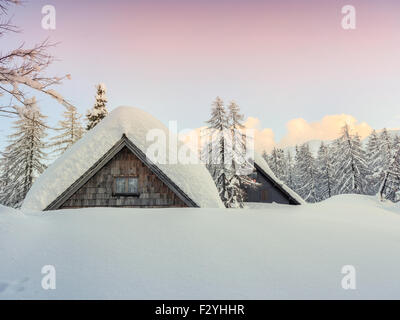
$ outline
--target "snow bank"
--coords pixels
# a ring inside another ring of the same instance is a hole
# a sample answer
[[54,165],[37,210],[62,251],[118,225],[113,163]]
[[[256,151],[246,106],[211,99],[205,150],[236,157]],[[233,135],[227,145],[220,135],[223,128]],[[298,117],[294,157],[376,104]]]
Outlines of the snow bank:
[[[302,206],[289,206],[273,204],[258,205],[258,210],[198,209],[90,209],[24,214],[1,214],[4,208],[0,208],[0,299],[107,299],[111,298],[132,299],[306,299],[395,299],[400,298],[400,207],[387,203],[378,203],[373,197],[357,196],[339,196],[319,204]],[[53,265],[56,269],[57,290],[44,291],[41,287],[43,265]],[[344,265],[353,265],[356,269],[357,290],[344,290],[341,286],[342,275],[341,270]]]
[[282,187],[282,189],[286,191],[293,198],[298,201],[298,203],[302,204],[306,204],[306,203],[297,193],[287,186],[287,185],[277,178],[265,160],[259,153],[255,152],[254,153],[254,162],[266,173],[278,184]]
[[[23,204],[23,209],[43,210],[79,178],[119,141],[124,133],[144,154],[153,142],[146,141],[146,136],[151,129],[161,130],[168,137],[169,131],[161,122],[141,109],[130,107],[119,107],[111,112],[100,124],[85,134],[83,138],[75,144],[50,166],[34,183]],[[162,164],[156,165],[194,201],[201,207],[212,207],[219,208],[223,207],[215,185],[210,175],[204,165]],[[168,139],[166,148],[167,162],[169,158]],[[179,143],[178,148],[183,144]]]

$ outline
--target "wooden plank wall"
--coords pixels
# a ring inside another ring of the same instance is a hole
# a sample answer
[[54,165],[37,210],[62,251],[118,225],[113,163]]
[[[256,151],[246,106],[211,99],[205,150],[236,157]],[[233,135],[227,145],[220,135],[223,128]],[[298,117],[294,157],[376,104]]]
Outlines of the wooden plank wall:
[[274,203],[272,202],[283,204],[291,204],[290,199],[282,192],[263,176],[262,173],[257,170],[257,176],[256,181],[261,185],[256,188],[246,188],[247,198],[246,196],[246,201],[249,202]]
[[[136,207],[140,208],[181,207],[186,207],[186,204],[172,191],[144,164],[128,149],[125,147],[109,162],[82,187],[61,206],[61,209],[70,208],[97,207]],[[138,178],[138,186],[139,196],[113,196],[114,180],[116,176],[133,176]]]

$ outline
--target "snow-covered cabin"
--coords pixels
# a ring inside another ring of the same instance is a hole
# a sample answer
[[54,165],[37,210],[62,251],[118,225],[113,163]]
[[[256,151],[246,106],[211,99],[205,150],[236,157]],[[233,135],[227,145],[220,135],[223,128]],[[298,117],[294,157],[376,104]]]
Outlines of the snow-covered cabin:
[[[110,113],[105,119],[70,148],[45,171],[36,181],[29,192],[23,204],[23,209],[44,210],[52,210],[91,207],[156,207],[160,208],[173,207],[207,207],[222,208],[223,206],[212,178],[203,164],[170,164],[169,157],[169,141],[176,138],[161,122],[143,110],[132,107],[119,107]],[[167,138],[163,144],[165,148],[165,161],[154,162],[147,155],[147,149],[155,143],[148,136],[149,132],[163,135]],[[178,142],[177,148],[181,147],[183,143]]]
[[295,205],[305,204],[305,201],[295,192],[276,177],[265,160],[259,153],[255,152],[254,155],[254,170],[252,176],[259,184],[259,186],[255,188],[250,188],[246,189],[246,201],[250,203],[260,202],[263,203],[275,203]]

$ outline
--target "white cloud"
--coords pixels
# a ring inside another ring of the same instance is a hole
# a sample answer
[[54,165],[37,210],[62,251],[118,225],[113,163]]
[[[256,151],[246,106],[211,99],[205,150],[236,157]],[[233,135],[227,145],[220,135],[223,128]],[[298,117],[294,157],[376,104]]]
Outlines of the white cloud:
[[330,115],[326,116],[319,121],[310,123],[301,118],[291,120],[286,124],[287,132],[283,139],[280,141],[279,145],[285,147],[303,143],[312,140],[332,140],[336,138],[340,135],[341,129],[346,123],[348,124],[354,133],[358,133],[361,138],[365,138],[371,133],[372,129],[365,121],[360,123],[353,116],[345,114],[341,114],[339,115]]
[[254,137],[255,149],[260,152],[264,150],[268,151],[267,152],[271,151],[276,144],[273,130],[269,128],[262,128],[260,120],[258,118],[250,117],[245,121],[244,125],[248,129],[253,129],[254,131]]
[[[274,133],[271,128],[264,128],[258,118],[250,117],[244,123],[247,129],[254,129],[255,149],[259,152],[265,151],[270,152],[275,146],[284,147],[293,146],[297,144],[301,144],[313,140],[332,140],[339,137],[342,127],[347,123],[353,132],[359,134],[362,139],[368,136],[372,130],[371,126],[364,122],[360,122],[351,115],[343,114],[337,115],[328,115],[324,117],[319,121],[313,122],[308,122],[304,119],[300,118],[291,120],[286,124],[287,132],[281,141],[276,142]],[[190,143],[199,138],[201,132],[204,127],[193,130],[180,136],[183,140]]]

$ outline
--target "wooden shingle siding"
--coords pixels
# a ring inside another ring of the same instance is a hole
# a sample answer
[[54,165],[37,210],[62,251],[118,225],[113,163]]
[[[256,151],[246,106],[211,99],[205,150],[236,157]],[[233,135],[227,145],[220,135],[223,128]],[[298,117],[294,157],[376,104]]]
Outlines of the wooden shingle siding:
[[[126,147],[125,147],[92,177],[77,191],[64,202],[60,209],[90,207],[130,207],[147,208],[186,207],[187,205],[162,181],[135,155]],[[138,178],[138,196],[114,196],[114,179],[119,176],[128,176]]]

